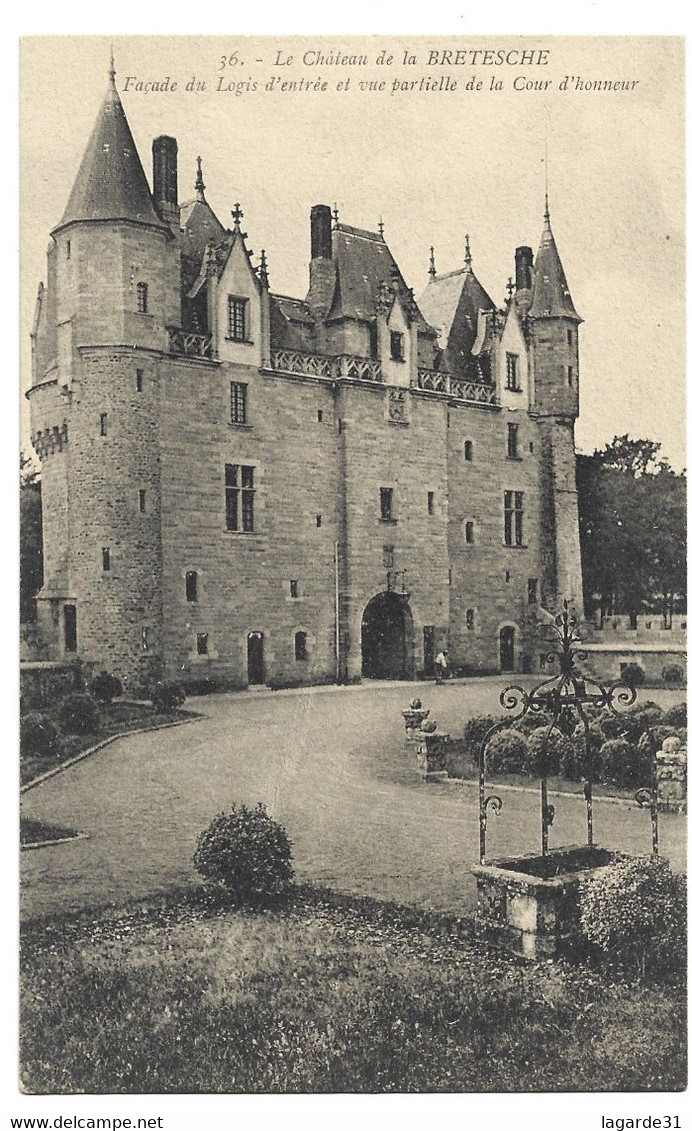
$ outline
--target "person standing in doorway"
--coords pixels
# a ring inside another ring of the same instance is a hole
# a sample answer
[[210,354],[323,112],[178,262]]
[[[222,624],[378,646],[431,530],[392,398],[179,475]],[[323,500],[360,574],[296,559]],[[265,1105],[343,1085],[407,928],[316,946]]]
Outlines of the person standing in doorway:
[[447,650],[441,650],[435,658],[435,679],[437,684],[442,684],[444,678],[446,678],[448,673]]

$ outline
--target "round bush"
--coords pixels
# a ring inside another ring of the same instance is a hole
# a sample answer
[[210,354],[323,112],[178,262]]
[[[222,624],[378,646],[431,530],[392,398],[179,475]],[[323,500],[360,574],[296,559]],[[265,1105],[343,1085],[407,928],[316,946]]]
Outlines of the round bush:
[[464,744],[467,752],[472,758],[476,766],[479,761],[482,743],[489,729],[499,721],[495,716],[488,715],[472,716],[466,724],[463,732]]
[[41,756],[59,759],[63,750],[63,743],[60,733],[50,717],[39,712],[31,712],[22,716],[20,720],[20,749],[22,757],[33,756]]
[[626,738],[623,737],[607,740],[601,748],[600,754],[602,761],[604,780],[616,785],[630,788],[648,786],[651,775],[651,768],[650,759],[631,742]]
[[184,689],[180,684],[168,682],[157,683],[151,696],[152,705],[157,713],[167,713],[176,711],[185,701],[186,697]]
[[547,745],[544,751],[544,744],[550,728],[546,726],[535,729],[529,737],[527,743],[527,771],[533,776],[556,775],[560,772],[562,762],[568,758],[571,750],[571,742],[555,727],[551,730]]
[[[590,777],[592,781],[600,781],[602,776],[602,761],[600,752],[605,740],[602,731],[595,723],[589,726],[588,739],[583,726],[579,727],[572,738],[566,739],[559,752],[559,763],[561,775],[569,780],[581,781],[586,780]],[[587,749],[591,757],[587,757]],[[588,740],[588,749],[586,744]]]
[[645,731],[662,723],[663,719],[663,711],[659,705],[650,701],[647,701],[636,705],[628,711],[626,717],[628,723],[627,738],[636,743]]
[[662,669],[662,680],[666,683],[674,683],[678,684],[683,682],[684,678],[684,669],[679,665],[673,664],[671,665],[665,665]]
[[90,686],[90,695],[99,703],[106,704],[110,704],[114,698],[122,696],[123,690],[121,682],[118,678],[104,671],[100,671],[93,679]]
[[536,712],[530,711],[521,719],[517,729],[530,733],[539,728],[549,726],[551,719],[550,715],[543,711]]
[[67,696],[61,702],[58,713],[60,724],[64,732],[75,734],[89,734],[96,733],[100,728],[100,715],[98,705],[91,695],[80,693],[75,693]]
[[602,732],[607,740],[619,738],[627,734],[629,730],[629,723],[626,715],[622,714],[612,714],[607,711],[603,711],[598,719],[598,724]]
[[643,857],[618,860],[580,886],[580,911],[582,932],[589,941],[627,966],[637,965],[641,976],[645,975],[647,966],[653,965],[658,971],[683,967],[685,960],[686,890],[685,877],[671,873],[667,862],[659,858]]
[[664,739],[668,737],[679,737],[677,729],[673,727],[664,725],[658,725],[645,731],[640,737],[637,743],[637,747],[642,756],[652,760],[657,752],[661,750]]
[[629,663],[624,665],[620,675],[620,680],[628,686],[633,687],[643,686],[645,679],[645,675],[644,671],[640,665],[636,663]]
[[686,702],[682,702],[668,709],[663,716],[662,722],[666,725],[674,727],[687,727],[687,707]]
[[233,804],[230,813],[219,813],[206,830],[201,833],[193,858],[194,867],[206,881],[220,888],[236,903],[270,904],[286,894],[293,882],[294,875],[291,860],[291,846],[285,829],[268,815],[265,807],[260,803],[254,808]]
[[498,732],[491,739],[486,752],[486,769],[491,772],[502,773],[521,773],[525,771],[527,756],[527,745],[526,738],[520,731],[513,729],[507,729]]

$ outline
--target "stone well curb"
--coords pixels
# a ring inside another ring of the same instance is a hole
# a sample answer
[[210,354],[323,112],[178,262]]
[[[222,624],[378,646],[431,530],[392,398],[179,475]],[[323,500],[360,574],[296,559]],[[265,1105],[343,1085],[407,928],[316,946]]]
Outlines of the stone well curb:
[[38,776],[20,787],[20,796],[48,779],[61,773],[90,756],[98,752],[117,740],[136,735],[150,733],[161,730],[193,723],[207,717],[203,715],[161,724],[153,727],[144,727],[122,732],[118,734],[112,735],[68,760]]

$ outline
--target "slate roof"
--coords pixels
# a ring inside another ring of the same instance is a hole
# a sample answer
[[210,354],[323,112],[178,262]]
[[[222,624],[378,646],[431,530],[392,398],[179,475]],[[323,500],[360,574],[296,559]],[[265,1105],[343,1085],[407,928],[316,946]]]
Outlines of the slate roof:
[[481,311],[496,310],[495,305],[485,289],[475,275],[469,264],[462,269],[432,278],[420,297],[419,305],[425,319],[437,331],[439,346],[443,352],[440,367],[461,377],[475,374],[474,348],[479,330],[479,316]]
[[285,348],[313,352],[315,344],[314,340],[315,324],[306,302],[289,296],[280,295],[270,292],[270,337],[272,348]]
[[179,238],[181,254],[200,266],[206,246],[211,242],[217,244],[227,239],[229,234],[206,201],[196,198],[182,204],[180,208],[180,222],[181,230]]
[[551,228],[549,212],[546,205],[545,224],[534,267],[534,287],[531,307],[528,314],[533,317],[564,317],[581,321],[574,307],[564,271]]
[[128,220],[163,229],[168,229],[156,213],[145,173],[121,102],[112,78],[88,142],[63,217],[55,231],[72,222],[102,220]]
[[[375,317],[379,286],[383,283],[390,283],[394,275],[402,288],[402,297],[406,298],[408,289],[401,273],[382,235],[365,230],[338,223],[332,232],[332,258],[336,268],[336,282],[334,298],[328,320],[348,318],[370,321]],[[419,307],[414,303],[414,311],[422,317]],[[423,326],[424,333],[430,327]]]

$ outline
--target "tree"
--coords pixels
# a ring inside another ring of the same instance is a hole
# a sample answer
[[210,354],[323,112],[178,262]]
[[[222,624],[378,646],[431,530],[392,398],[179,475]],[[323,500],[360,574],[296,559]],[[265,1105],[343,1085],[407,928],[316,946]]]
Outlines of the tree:
[[43,559],[41,485],[38,471],[31,457],[22,452],[20,456],[20,619],[22,623],[31,622],[36,619],[35,596],[43,583]]
[[684,472],[678,475],[660,455],[660,444],[653,441],[632,439],[620,435],[592,456],[579,456],[577,463],[583,577],[588,612],[593,613],[596,594],[602,610],[627,613],[634,626],[638,614],[646,608],[669,612],[675,600],[684,601],[686,590],[685,546],[686,542],[686,480]]

